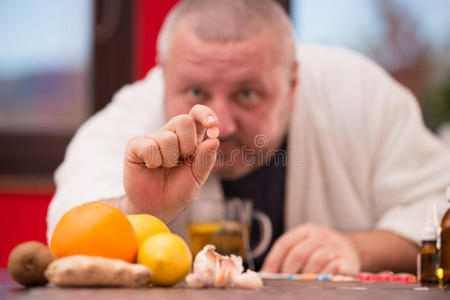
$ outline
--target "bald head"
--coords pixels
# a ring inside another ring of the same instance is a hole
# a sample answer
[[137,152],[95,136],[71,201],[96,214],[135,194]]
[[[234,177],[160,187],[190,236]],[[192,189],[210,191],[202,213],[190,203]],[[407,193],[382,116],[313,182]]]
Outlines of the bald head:
[[280,59],[286,62],[290,65],[295,61],[295,44],[292,30],[288,16],[286,14],[279,4],[272,0],[184,0],[174,7],[165,20],[158,37],[157,48],[158,63],[164,65],[171,45],[172,39],[175,33],[181,27],[190,29],[201,39],[206,41],[223,42],[237,42],[245,40],[258,34],[265,31],[271,36],[279,52]]

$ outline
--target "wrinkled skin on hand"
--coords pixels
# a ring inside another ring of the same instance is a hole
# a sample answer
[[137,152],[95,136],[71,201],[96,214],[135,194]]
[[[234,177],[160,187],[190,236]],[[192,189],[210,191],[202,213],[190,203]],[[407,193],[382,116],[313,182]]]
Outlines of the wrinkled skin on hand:
[[124,169],[124,185],[126,193],[126,206],[124,210],[128,213],[146,213],[154,215],[167,223],[175,217],[193,198],[205,182],[215,163],[216,155],[219,144],[217,136],[203,140],[207,129],[217,130],[218,121],[214,111],[203,105],[195,105],[188,114],[178,115],[167,122],[160,130],[132,138],[127,146]]
[[262,270],[264,272],[270,272],[297,273],[299,272],[308,273],[341,274],[354,275],[360,272],[361,268],[361,260],[355,246],[349,238],[344,234],[332,229],[314,224],[308,223],[309,224],[300,225],[285,233],[276,241],[266,258]]

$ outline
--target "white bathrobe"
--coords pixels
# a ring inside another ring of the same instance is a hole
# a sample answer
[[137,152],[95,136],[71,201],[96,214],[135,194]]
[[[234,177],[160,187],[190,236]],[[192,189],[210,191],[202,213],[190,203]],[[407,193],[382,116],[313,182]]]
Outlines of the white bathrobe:
[[[295,110],[291,117],[288,140],[288,158],[285,200],[285,226],[286,230],[305,222],[312,222],[347,232],[377,229],[389,230],[418,243],[425,220],[428,200],[437,202],[439,221],[448,206],[445,196],[445,189],[450,183],[450,150],[424,127],[417,101],[411,93],[395,81],[383,70],[365,57],[344,49],[301,45],[298,49],[298,56],[301,63],[299,88],[297,94]],[[127,140],[136,135],[141,135],[159,128],[165,123],[163,111],[163,85],[162,70],[157,66],[142,80],[126,86],[119,91],[107,107],[89,119],[78,131],[68,147],[64,161],[55,173],[56,192],[48,211],[48,238],[61,215],[72,207],[87,202],[124,195],[123,178],[123,163]],[[219,180],[212,175],[199,193],[198,198],[215,199],[223,196]],[[187,213],[182,213],[171,226],[182,235]]]

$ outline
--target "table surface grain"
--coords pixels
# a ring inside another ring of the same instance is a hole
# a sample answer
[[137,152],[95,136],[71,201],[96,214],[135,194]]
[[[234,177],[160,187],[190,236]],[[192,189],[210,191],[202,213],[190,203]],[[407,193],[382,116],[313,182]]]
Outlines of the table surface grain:
[[228,300],[235,299],[249,300],[254,299],[280,300],[289,299],[332,299],[336,300],[343,299],[432,299],[450,299],[450,287],[422,286],[416,282],[408,284],[395,282],[368,282],[364,283],[356,282],[303,281],[273,280],[265,280],[263,288],[259,290],[223,289],[191,289],[182,284],[169,288],[157,288],[153,287],[136,289],[114,288],[59,288],[49,285],[45,287],[33,288],[23,288],[12,280],[5,269],[0,269],[0,299],[81,299],[85,300],[90,299],[100,300],[105,299],[111,300],[118,299],[182,299],[187,300],[194,299],[199,300],[224,299]]

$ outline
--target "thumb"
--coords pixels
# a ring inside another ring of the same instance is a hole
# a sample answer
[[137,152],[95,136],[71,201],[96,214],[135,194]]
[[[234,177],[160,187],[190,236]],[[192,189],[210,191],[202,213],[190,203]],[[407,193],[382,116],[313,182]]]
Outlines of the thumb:
[[208,177],[210,173],[214,166],[216,160],[217,154],[217,150],[219,146],[219,140],[216,138],[213,139],[209,138],[202,142],[197,148],[197,152],[194,161],[192,165],[192,173],[199,186],[202,186]]

